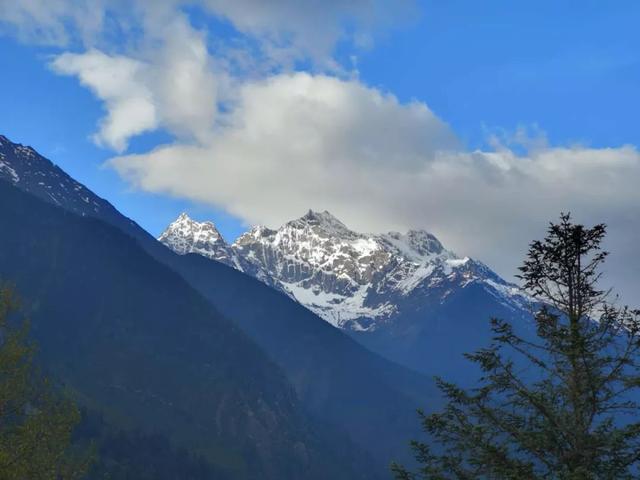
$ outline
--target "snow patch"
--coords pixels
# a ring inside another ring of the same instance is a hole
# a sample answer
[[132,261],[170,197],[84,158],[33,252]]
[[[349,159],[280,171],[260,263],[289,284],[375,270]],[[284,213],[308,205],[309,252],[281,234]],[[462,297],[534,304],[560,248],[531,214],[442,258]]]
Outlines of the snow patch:
[[10,181],[14,184],[16,184],[19,182],[20,178],[15,169],[9,165],[6,161],[3,160],[3,157],[0,157],[0,173],[4,172],[6,176],[8,176]]

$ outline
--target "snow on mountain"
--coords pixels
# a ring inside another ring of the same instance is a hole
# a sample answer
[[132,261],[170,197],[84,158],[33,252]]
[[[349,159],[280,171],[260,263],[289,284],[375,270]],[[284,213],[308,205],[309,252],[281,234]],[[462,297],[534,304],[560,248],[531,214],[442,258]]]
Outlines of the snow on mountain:
[[182,255],[190,253],[196,253],[221,262],[238,269],[243,270],[240,259],[225,241],[215,226],[212,222],[198,222],[191,219],[186,213],[182,213],[173,223],[171,223],[158,239],[177,253]]
[[522,308],[525,299],[515,286],[507,283],[483,264],[467,257],[460,257],[448,250],[431,234],[422,230],[411,230],[407,233],[365,234],[354,232],[327,211],[310,212],[274,230],[262,226],[254,227],[229,246],[210,222],[197,223],[182,214],[158,239],[179,254],[197,253],[233,266],[281,290],[336,327],[354,331],[375,331],[390,323],[405,310],[435,299],[441,302],[456,289],[462,289],[473,283],[479,284],[501,303],[514,310]]
[[[15,169],[10,165],[6,159],[7,155],[0,151],[0,178],[4,177],[12,183],[15,184],[20,180],[20,178]],[[4,137],[0,136],[0,146],[3,146]]]
[[[444,247],[433,235],[421,230],[412,230],[406,233],[364,234],[353,231],[329,213],[311,211],[275,230],[262,226],[254,227],[231,244],[227,243],[211,222],[196,222],[183,215],[160,237],[163,243],[177,252],[204,255],[241,271],[284,293],[345,332],[369,349],[397,363],[428,375],[457,374],[466,371],[463,353],[472,351],[491,340],[487,319],[498,316],[527,326],[531,300],[480,262],[454,253]],[[129,234],[164,263],[166,250],[133,221],[124,217],[106,200],[96,195],[30,147],[14,143],[0,135],[0,182],[8,182],[24,191],[78,215],[97,218]]]
[[22,190],[70,211],[81,216],[94,216],[108,221],[115,218],[120,218],[120,214],[116,210],[109,202],[95,194],[85,186],[75,180],[51,161],[42,156],[31,147],[11,142],[4,136],[0,135],[0,180],[7,181],[17,186]]
[[[412,230],[406,233],[364,234],[354,232],[328,212],[309,212],[275,230],[260,226],[254,227],[231,244],[227,243],[211,222],[195,222],[183,213],[158,239],[179,254],[196,253],[224,263],[284,292],[335,326],[354,332],[373,332],[392,325],[400,318],[445,301],[451,295],[472,285],[480,285],[488,295],[501,305],[513,311],[522,310],[528,301],[515,286],[506,282],[479,261],[465,257],[460,257],[448,250],[430,233],[420,230]],[[0,135],[0,179],[17,185],[23,190],[83,216],[94,216],[110,222],[119,222],[120,216],[110,203],[96,195],[30,147],[10,142],[6,137]]]

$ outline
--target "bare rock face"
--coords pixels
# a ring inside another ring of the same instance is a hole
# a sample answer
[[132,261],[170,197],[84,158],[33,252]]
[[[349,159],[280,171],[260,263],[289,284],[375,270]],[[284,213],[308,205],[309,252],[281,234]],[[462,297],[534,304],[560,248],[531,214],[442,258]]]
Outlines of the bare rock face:
[[421,310],[427,305],[443,302],[449,295],[472,284],[479,285],[506,307],[516,310],[521,308],[525,299],[516,287],[506,282],[483,264],[467,257],[460,257],[443,247],[436,237],[424,230],[411,230],[406,233],[366,234],[354,232],[328,212],[309,212],[275,230],[259,226],[242,235],[231,245],[224,241],[212,222],[197,223],[182,214],[158,239],[178,253],[198,253],[237,268],[281,290],[333,325],[347,330],[372,332],[393,325],[395,319],[411,310]]

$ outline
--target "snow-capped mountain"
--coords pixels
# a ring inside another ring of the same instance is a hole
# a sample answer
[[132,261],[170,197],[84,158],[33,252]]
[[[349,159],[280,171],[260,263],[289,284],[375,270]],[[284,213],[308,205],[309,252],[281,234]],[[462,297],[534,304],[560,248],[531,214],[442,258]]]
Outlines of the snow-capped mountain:
[[[299,376],[300,363],[310,355],[306,350],[314,347],[313,335],[297,330],[297,320],[285,316],[297,314],[284,307],[265,307],[256,299],[259,314],[245,312],[233,299],[245,276],[221,267],[224,263],[288,295],[375,352],[400,364],[430,375],[458,375],[467,368],[462,354],[474,350],[490,341],[488,318],[495,316],[517,321],[529,316],[527,299],[482,263],[456,255],[443,247],[435,237],[423,231],[372,235],[355,233],[328,213],[311,212],[274,230],[256,226],[229,246],[212,225],[203,227],[184,216],[171,232],[165,232],[164,244],[181,253],[196,252],[219,261],[209,267],[197,259],[180,259],[133,221],[123,216],[106,200],[101,198],[30,147],[14,143],[0,135],[0,182],[7,182],[19,189],[80,216],[97,218],[126,233],[142,245],[149,254],[182,274],[206,296],[222,294],[215,297],[231,318],[239,317],[245,327],[274,357],[287,356],[297,344],[299,357],[287,364],[296,379],[309,378],[306,374]],[[323,357],[312,369],[318,372],[324,364],[350,360]],[[262,315],[272,320],[283,314],[288,320],[284,323],[263,321]],[[230,285],[216,285],[217,278],[234,278]],[[251,295],[242,301],[253,302]],[[334,345],[328,349],[335,355]]]
[[[71,198],[84,204],[79,210],[83,211],[88,207],[96,211],[100,208],[100,204],[91,192],[82,185],[74,180],[52,163],[42,157],[31,147],[12,143],[5,137],[0,134],[0,177],[14,184],[20,183],[21,188],[27,191],[40,190],[46,193],[50,201],[57,205],[67,201]],[[71,191],[75,195],[68,195]],[[13,160],[19,158],[19,162]]]
[[158,239],[178,253],[199,253],[244,271],[283,291],[333,325],[347,330],[372,332],[393,324],[396,318],[412,309],[420,308],[427,303],[441,303],[456,290],[467,288],[471,284],[478,285],[507,308],[517,310],[522,308],[525,299],[514,285],[509,284],[483,264],[467,257],[460,257],[448,250],[431,234],[422,230],[411,230],[406,233],[366,234],[354,232],[328,212],[309,211],[305,216],[287,223],[275,231],[259,225],[242,235],[231,245],[224,241],[212,222],[199,223],[182,214]]
[[170,246],[177,253],[181,255],[189,253],[196,253],[221,262],[243,271],[239,257],[225,241],[220,233],[212,222],[197,222],[191,219],[186,213],[182,213],[162,234],[158,239],[163,243]]
[[[251,262],[240,265],[248,274],[198,255],[177,255],[134,222],[120,213],[105,199],[101,198],[30,147],[14,143],[0,135],[0,186],[6,192],[16,189],[60,208],[63,216],[81,216],[86,218],[81,223],[70,217],[69,225],[80,225],[78,231],[60,230],[72,237],[78,233],[87,244],[85,249],[82,242],[73,242],[83,256],[92,251],[100,253],[91,243],[96,237],[82,233],[95,230],[107,234],[97,240],[102,243],[123,233],[131,238],[151,257],[142,262],[146,265],[157,264],[149,271],[165,276],[167,268],[177,273],[201,296],[248,337],[259,346],[288,378],[305,409],[323,422],[322,431],[328,435],[333,428],[347,431],[339,438],[354,438],[353,452],[362,446],[374,459],[405,450],[405,441],[414,434],[415,419],[412,412],[435,392],[429,380],[373,353],[345,336],[348,331],[338,331],[296,302],[265,285],[270,279],[266,277],[258,281],[251,277],[261,278]],[[177,289],[161,281],[162,294],[171,297],[174,293],[188,307],[182,313],[188,316],[193,298],[182,293],[184,284]],[[21,215],[40,215],[22,209],[23,202],[12,203],[12,197],[2,204],[18,224]],[[68,280],[61,258],[53,256],[55,268],[66,277],[61,280],[47,271],[45,281],[58,285]],[[104,321],[104,329],[119,328],[122,324],[121,316],[98,316],[87,321]],[[20,237],[23,249],[29,251],[31,238],[46,242],[48,237],[38,230],[29,230],[32,234]],[[141,268],[136,248],[126,248],[121,257],[132,262],[131,271]],[[156,288],[147,281],[126,281],[127,288],[140,288],[147,292]],[[237,362],[246,365],[245,353],[229,343],[225,351],[235,352]],[[81,264],[82,279],[90,284],[104,272],[94,275]],[[173,319],[188,329],[187,335],[196,335],[192,322],[178,316]],[[186,353],[175,358],[180,366],[194,345],[189,341],[179,345]],[[4,236],[4,216],[0,214],[0,239],[13,241],[15,232]],[[226,328],[215,332],[214,338],[227,342]],[[278,384],[269,381],[263,395],[270,396]],[[174,362],[168,360],[162,364],[175,373]],[[2,251],[10,257],[15,241]],[[185,375],[191,375],[197,365],[186,366]],[[208,337],[196,340],[196,346],[208,343]],[[79,308],[86,308],[94,298],[81,302]],[[258,379],[246,378],[252,389]],[[204,352],[197,363],[207,365]],[[145,315],[146,309],[140,306],[137,314]],[[68,319],[82,321],[81,317],[70,315]],[[119,335],[118,339],[132,339],[130,335]],[[161,337],[165,332],[163,328],[154,333]],[[386,415],[392,407],[398,414]],[[75,291],[67,289],[64,294],[74,295]],[[22,281],[26,274],[18,267]],[[106,299],[111,298],[108,293],[100,292]],[[157,304],[148,304],[149,309],[157,308]],[[234,369],[227,369],[227,374],[233,375]],[[49,316],[46,309],[39,313]],[[260,420],[259,412],[252,417]],[[208,369],[214,373],[215,365]]]
[[[0,180],[8,181],[22,190],[81,216],[90,216],[99,218],[111,223],[122,222],[122,215],[107,201],[94,193],[82,184],[74,179],[52,162],[35,151],[32,147],[14,143],[0,134]],[[134,227],[135,223],[129,219],[125,219],[128,225]]]

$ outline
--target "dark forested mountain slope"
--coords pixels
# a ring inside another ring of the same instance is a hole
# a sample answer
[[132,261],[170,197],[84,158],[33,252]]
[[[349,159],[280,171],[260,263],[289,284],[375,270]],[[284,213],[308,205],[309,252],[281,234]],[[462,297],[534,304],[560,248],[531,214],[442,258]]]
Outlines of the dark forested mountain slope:
[[353,231],[328,212],[310,211],[300,218],[287,222],[276,230],[262,226],[254,227],[229,245],[211,222],[197,222],[183,214],[162,233],[158,240],[180,254],[195,253],[219,261],[244,272],[283,292],[333,325],[343,330],[373,350],[404,365],[429,374],[444,374],[443,365],[451,372],[464,372],[463,353],[482,344],[479,340],[488,340],[487,319],[495,315],[520,320],[528,315],[528,298],[514,285],[507,282],[481,262],[468,257],[461,257],[444,247],[435,236],[423,230],[411,230],[406,233],[365,234]]
[[192,450],[238,478],[357,478],[350,465],[352,459],[338,450],[349,447],[336,439],[322,440],[306,417],[292,388],[279,368],[236,326],[228,321],[171,269],[153,259],[130,237],[97,219],[79,217],[24,193],[5,182],[0,183],[0,277],[14,282],[24,301],[45,367],[74,391],[80,402],[103,413],[107,419],[120,427],[162,433],[178,445]]
[[325,423],[329,430],[346,430],[355,441],[374,455],[380,465],[387,465],[389,460],[405,452],[407,439],[413,436],[416,430],[415,411],[417,407],[430,407],[436,400],[431,380],[377,356],[282,293],[270,288],[263,283],[221,263],[196,255],[178,255],[157,241],[135,223],[123,216],[107,202],[94,194],[30,148],[15,144],[0,136],[0,179],[45,201],[83,216],[104,220],[136,240],[145,251],[180,275],[222,313],[240,327],[282,368],[305,408]]

